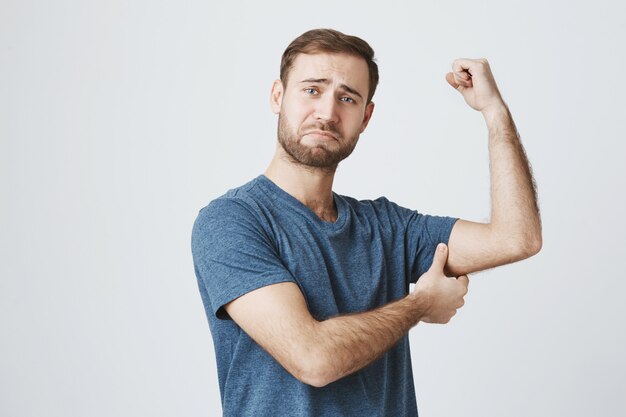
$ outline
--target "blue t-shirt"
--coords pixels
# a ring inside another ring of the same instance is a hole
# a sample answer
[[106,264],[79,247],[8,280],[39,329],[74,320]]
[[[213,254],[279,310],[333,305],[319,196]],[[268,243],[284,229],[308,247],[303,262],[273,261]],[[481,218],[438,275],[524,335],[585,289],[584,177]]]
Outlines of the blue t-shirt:
[[299,382],[243,331],[227,314],[223,305],[255,289],[280,282],[295,282],[302,291],[310,312],[319,321],[343,314],[368,311],[406,296],[412,283],[430,267],[436,246],[440,242],[447,243],[455,218],[424,215],[397,205],[384,198],[361,201],[332,192],[339,216],[334,223],[322,221],[314,212],[262,175],[246,184],[231,190],[200,210],[192,231],[192,249],[196,276],[214,342],[223,412],[224,417],[263,416],[417,416],[408,334],[379,359],[359,371],[320,388]]

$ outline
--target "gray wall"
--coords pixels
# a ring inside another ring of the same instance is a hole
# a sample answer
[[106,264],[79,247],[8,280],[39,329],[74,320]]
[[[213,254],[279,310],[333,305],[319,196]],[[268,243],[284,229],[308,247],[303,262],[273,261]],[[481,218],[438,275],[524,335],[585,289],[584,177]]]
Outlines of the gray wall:
[[515,118],[536,175],[544,224],[544,248],[532,260],[472,275],[466,305],[448,326],[418,325],[410,334],[420,414],[427,416],[616,416],[626,408],[625,274],[621,268],[626,254],[624,127],[626,90],[624,82],[626,27],[617,1],[499,2],[282,2],[138,1],[0,0],[0,393],[0,416],[218,416],[220,400],[212,341],[195,281],[190,251],[190,231],[198,210],[213,198],[263,172],[274,150],[276,121],[267,100],[283,49],[295,36],[313,27],[331,27],[366,38],[377,51],[381,74],[374,117],[353,155],[338,170],[334,191],[360,198],[385,197],[422,212],[486,221],[490,209],[486,129],[482,118],[443,79],[456,57],[486,57]]

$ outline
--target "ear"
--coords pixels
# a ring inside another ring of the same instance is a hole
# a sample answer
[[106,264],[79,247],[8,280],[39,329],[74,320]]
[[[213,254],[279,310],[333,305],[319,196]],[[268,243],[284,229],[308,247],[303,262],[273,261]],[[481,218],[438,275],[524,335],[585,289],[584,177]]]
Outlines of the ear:
[[364,131],[368,124],[371,118],[374,108],[375,107],[374,102],[371,102],[366,105],[364,117],[361,127],[360,132],[361,133]]
[[283,86],[282,81],[278,79],[273,82],[270,98],[270,103],[273,113],[278,114],[281,110],[283,95]]

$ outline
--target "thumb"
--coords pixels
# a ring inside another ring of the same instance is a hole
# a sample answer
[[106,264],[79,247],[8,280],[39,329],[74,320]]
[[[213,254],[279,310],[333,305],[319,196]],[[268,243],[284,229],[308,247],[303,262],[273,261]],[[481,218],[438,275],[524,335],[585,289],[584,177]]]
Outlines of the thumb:
[[447,261],[448,254],[448,250],[447,246],[443,243],[439,243],[437,247],[434,255],[432,264],[429,270],[443,271],[445,265]]
[[450,72],[446,74],[446,80],[453,88],[458,89],[458,88],[460,84],[459,84],[455,81],[454,76],[452,72]]
[[456,82],[454,75],[452,72],[450,72],[446,74],[446,80],[453,88],[462,93],[465,89],[466,87]]

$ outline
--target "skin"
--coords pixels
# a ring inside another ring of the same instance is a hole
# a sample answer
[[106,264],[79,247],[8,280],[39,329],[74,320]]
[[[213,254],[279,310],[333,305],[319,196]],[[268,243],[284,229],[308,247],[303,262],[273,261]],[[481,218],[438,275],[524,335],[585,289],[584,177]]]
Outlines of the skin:
[[[358,370],[380,357],[419,322],[447,323],[463,304],[468,287],[467,274],[520,260],[536,254],[541,249],[541,225],[531,171],[510,113],[501,97],[487,61],[483,59],[458,59],[453,62],[452,71],[445,76],[448,83],[460,93],[470,107],[482,113],[487,124],[491,173],[491,219],[489,223],[477,223],[459,219],[454,226],[447,246],[440,243],[431,268],[421,276],[412,292],[403,298],[370,311],[318,321],[311,316],[299,287],[293,283],[283,283],[267,286],[250,292],[226,305],[225,309],[237,324],[296,378],[304,383],[321,387]],[[333,222],[338,218],[332,196],[332,185],[338,161],[351,153],[372,116],[374,105],[358,97],[368,97],[368,65],[360,58],[348,55],[319,53],[297,56],[285,86],[279,79],[273,83],[270,100],[272,110],[279,115],[278,141],[275,154],[265,174],[273,182],[307,206],[324,221]]]
[[[348,155],[357,144],[359,136],[366,128],[374,109],[374,102],[365,103],[369,87],[367,64],[363,59],[348,55],[328,54],[300,55],[296,56],[286,87],[279,79],[273,82],[270,101],[273,112],[279,115],[279,131],[282,124],[292,141],[298,141],[301,147],[308,148],[311,159],[318,159],[318,166],[308,165],[296,160],[286,152],[279,141],[276,145],[275,155],[264,174],[280,187],[310,208],[323,220],[333,222],[337,219],[337,213],[332,196],[332,187],[337,163],[324,164],[323,160],[333,154],[343,154]],[[323,129],[333,129],[331,138],[311,133]],[[321,80],[329,80],[325,82],[304,82],[304,80]],[[342,86],[346,86],[360,95],[351,93]]]

